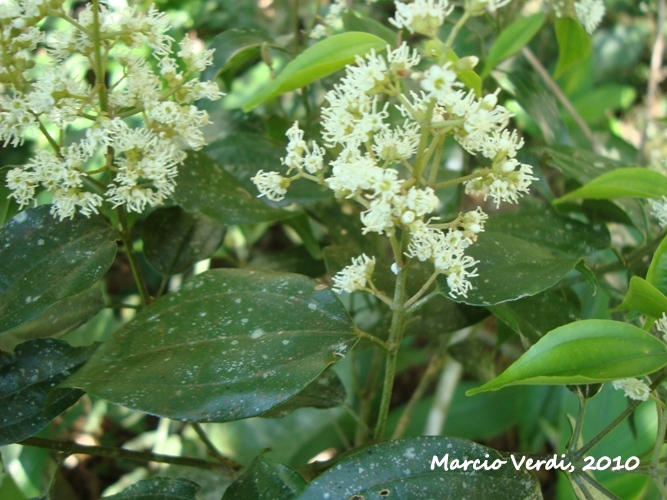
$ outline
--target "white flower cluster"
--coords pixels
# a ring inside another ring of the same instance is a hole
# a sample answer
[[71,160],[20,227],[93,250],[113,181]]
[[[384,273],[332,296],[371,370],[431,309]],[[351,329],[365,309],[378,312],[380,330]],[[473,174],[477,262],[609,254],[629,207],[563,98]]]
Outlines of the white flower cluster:
[[334,285],[333,290],[339,293],[345,292],[350,293],[358,290],[362,290],[366,289],[367,282],[370,281],[375,267],[375,258],[370,258],[363,254],[360,256],[352,259],[352,264],[347,266],[332,278]]
[[592,34],[597,28],[603,19],[606,12],[604,0],[549,0],[557,17],[570,16],[575,17],[589,34]]
[[663,339],[666,343],[667,341],[667,314],[663,313],[660,319],[659,319],[655,322],[655,326],[657,330],[663,334]]
[[624,390],[625,396],[635,400],[646,401],[650,395],[650,387],[644,382],[635,378],[628,378],[615,381],[611,385],[617,390]]
[[[419,55],[404,44],[382,55],[371,52],[346,69],[345,77],[325,96],[327,103],[321,114],[323,144],[335,157],[326,164],[324,148],[314,141],[307,143],[297,122],[288,131],[287,153],[282,162],[288,169],[287,176],[274,172],[259,171],[253,179],[261,195],[278,202],[283,199],[291,182],[298,178],[307,178],[329,187],[337,199],[352,199],[364,207],[361,217],[364,234],[372,232],[393,236],[397,229],[409,235],[405,256],[432,262],[436,273],[446,274],[451,296],[464,295],[473,287],[468,278],[476,276],[475,260],[464,253],[483,229],[487,216],[480,208],[459,216],[450,223],[440,224],[430,215],[438,209],[439,199],[427,181],[413,176],[418,150],[423,137],[436,139],[446,134],[452,135],[465,149],[474,154],[479,153],[491,161],[492,167],[479,172],[479,178],[466,184],[466,192],[501,201],[516,202],[534,178],[530,166],[521,164],[514,158],[524,141],[507,129],[511,114],[497,103],[496,93],[478,99],[473,92],[464,90],[451,63],[432,66],[422,73],[412,70],[420,61]],[[336,291],[364,288],[370,260],[360,258],[334,278]],[[397,96],[400,104],[393,106],[403,117],[403,124],[389,124],[390,105],[382,96]],[[409,76],[420,82],[423,91],[406,96],[402,91],[403,79]]]
[[[39,150],[29,162],[8,172],[6,182],[12,196],[22,207],[32,203],[39,190],[44,189],[52,194],[52,213],[61,219],[73,217],[77,211],[87,216],[96,213],[104,201],[138,212],[160,203],[173,192],[178,166],[185,158],[184,148],[200,149],[205,143],[201,129],[208,121],[208,115],[192,104],[198,99],[219,99],[222,95],[215,82],[201,82],[196,75],[211,64],[212,51],[202,50],[194,39],[186,38],[180,42],[177,53],[173,54],[171,37],[166,34],[169,27],[167,17],[152,7],[145,13],[129,7],[117,13],[102,5],[96,14],[89,3],[73,20],[59,1],[7,0],[0,7],[0,141],[15,146],[22,144],[28,131],[39,130],[48,138],[52,151]],[[46,16],[57,17],[69,23],[69,28],[46,33],[39,28]],[[62,139],[70,125],[87,128],[82,139],[71,143]],[[87,82],[82,76],[91,69],[99,81],[111,80],[107,88]],[[157,71],[140,53],[148,45],[157,62]],[[46,48],[46,61],[36,66],[35,50],[42,45]],[[111,60],[122,70],[108,73]],[[82,74],[74,75],[69,68],[79,68]]]

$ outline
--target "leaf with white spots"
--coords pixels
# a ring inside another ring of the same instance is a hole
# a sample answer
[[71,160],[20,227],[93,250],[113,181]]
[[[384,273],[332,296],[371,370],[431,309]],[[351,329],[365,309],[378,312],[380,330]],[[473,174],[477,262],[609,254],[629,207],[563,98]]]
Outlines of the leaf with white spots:
[[66,382],[66,386],[81,388],[97,396],[136,410],[176,419],[204,422],[221,422],[261,415],[294,397],[311,383],[330,365],[342,359],[357,341],[354,326],[343,306],[329,289],[324,288],[316,281],[301,275],[242,270],[216,269],[196,276],[179,291],[158,300],[110,337],[80,372]]
[[167,477],[156,477],[151,479],[139,481],[117,494],[103,497],[104,499],[115,500],[196,500],[196,493],[201,489],[198,484],[183,478],[174,479]]
[[38,339],[21,344],[11,356],[0,357],[0,405],[3,409],[0,415],[0,446],[18,442],[35,434],[74,403],[83,395],[83,391],[72,389],[60,389],[55,387],[84,363],[95,347],[74,348],[64,341],[49,339]]
[[[477,268],[479,276],[470,279],[473,289],[465,296],[454,299],[471,305],[488,306],[535,295],[555,285],[577,266],[582,257],[609,247],[611,243],[608,230],[601,224],[590,225],[558,214],[546,206],[524,207],[517,211],[491,216],[484,231],[466,253],[478,261]],[[438,277],[438,287],[444,295],[449,293],[445,275]]]
[[0,332],[12,329],[34,318],[56,302],[86,290],[103,277],[113,262],[117,249],[114,230],[99,215],[88,218],[77,215],[72,220],[57,221],[49,212],[49,206],[40,206],[19,213],[0,229]]
[[[516,471],[509,457],[504,457],[494,450],[464,439],[443,437],[417,437],[386,442],[356,450],[311,482],[298,498],[300,500],[319,499],[382,499],[386,498],[409,499],[449,498],[542,499],[539,483],[536,478],[523,469]],[[495,463],[498,470],[474,470],[471,461],[465,470],[461,468],[454,469],[453,465],[461,465],[466,461],[479,460],[478,467],[486,460],[489,467]],[[495,460],[506,461],[503,465]]]

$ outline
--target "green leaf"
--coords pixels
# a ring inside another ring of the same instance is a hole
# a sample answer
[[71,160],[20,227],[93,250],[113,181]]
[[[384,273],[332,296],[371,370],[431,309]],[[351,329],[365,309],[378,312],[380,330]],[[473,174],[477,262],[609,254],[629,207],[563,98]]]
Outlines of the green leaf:
[[374,49],[378,51],[386,48],[386,42],[377,36],[361,32],[349,32],[332,36],[320,41],[300,54],[286,66],[276,78],[244,105],[243,111],[247,112],[261,104],[286,92],[300,88],[331,74],[354,62],[357,55],[363,55]]
[[667,237],[664,237],[654,254],[646,276],[646,281],[663,294],[667,294]]
[[663,313],[667,312],[667,297],[650,283],[639,277],[635,276],[631,278],[628,293],[622,303],[614,309],[617,311],[637,311],[643,314],[649,315],[655,318],[660,318]]
[[570,17],[563,17],[555,19],[555,26],[556,36],[559,48],[559,56],[557,66],[553,76],[557,78],[569,69],[587,58],[591,52],[592,45],[590,37],[578,21]]
[[175,479],[167,477],[154,477],[153,479],[141,480],[117,494],[109,496],[102,497],[103,499],[124,500],[196,500],[196,493],[200,490],[200,486],[196,483],[182,478]]
[[[471,279],[473,289],[465,296],[454,299],[471,305],[487,306],[538,294],[554,285],[575,268],[581,258],[595,251],[609,247],[611,237],[603,224],[590,225],[559,215],[551,209],[537,206],[495,216],[489,219],[485,230],[466,253],[480,262],[477,266],[479,277]],[[445,275],[437,279],[438,287],[443,294],[449,293]]]
[[583,149],[557,145],[557,146],[531,148],[535,154],[543,156],[547,164],[558,169],[567,177],[575,180],[582,184],[589,182],[601,175],[626,166],[622,163],[599,155]]
[[249,499],[258,500],[291,500],[306,486],[305,480],[294,470],[282,464],[276,463],[262,456],[258,456],[238,479],[228,487],[223,496],[223,500]]
[[538,13],[527,17],[523,17],[508,26],[500,33],[490,51],[482,74],[482,78],[486,78],[494,67],[500,62],[512,56],[528,44],[541,28],[546,17],[545,13]]
[[261,416],[267,418],[282,418],[297,409],[308,407],[322,409],[330,408],[343,404],[346,399],[346,394],[345,389],[340,379],[330,367],[300,392],[285,402],[262,414]]
[[579,307],[570,297],[566,297],[561,293],[547,291],[534,296],[497,305],[490,308],[491,312],[502,321],[516,333],[529,340],[530,343],[535,343],[548,332],[558,327],[579,319]]
[[58,301],[88,289],[104,275],[113,262],[116,253],[115,232],[101,217],[95,216],[88,218],[78,215],[73,218],[62,221],[55,220],[49,212],[49,206],[41,206],[18,213],[12,220],[0,228],[0,332],[12,329],[34,318]]
[[248,62],[259,58],[262,44],[273,42],[270,35],[260,30],[249,28],[242,28],[240,29],[232,29],[225,31],[214,38],[208,48],[214,50],[212,64],[203,71],[201,76],[201,80],[213,80],[217,74],[239,67]]
[[295,231],[310,254],[313,259],[318,260],[322,259],[322,251],[318,241],[313,233],[309,217],[305,214],[302,214],[289,219],[284,223]]
[[389,45],[394,46],[397,42],[397,33],[383,24],[362,14],[351,9],[347,9],[342,16],[343,24],[346,31],[351,32],[364,32],[372,34],[384,40]]
[[[299,497],[299,500],[320,499],[330,496],[343,499],[372,498],[471,498],[516,499],[540,499],[541,495],[538,481],[525,470],[515,470],[509,458],[501,456],[497,451],[463,439],[443,437],[417,437],[386,442],[353,451],[342,460],[311,482]],[[462,469],[451,470],[453,460],[485,460],[486,454],[489,466],[496,460],[508,461],[497,470],[473,470],[470,465],[466,471]],[[447,458],[448,471],[434,460],[441,461]]]
[[468,395],[494,390],[513,385],[532,385],[587,384],[604,382],[649,374],[667,365],[667,345],[641,329],[629,324],[608,320],[583,320],[563,326],[549,332],[500,375],[480,387],[467,391]]
[[205,422],[234,420],[262,414],[295,396],[313,381],[330,365],[341,359],[357,341],[353,325],[343,306],[331,292],[312,279],[292,274],[220,269],[206,272],[187,282],[182,289],[155,302],[110,337],[82,370],[66,382],[66,386],[83,388],[89,393],[136,410],[176,419]]
[[38,339],[19,345],[12,356],[0,356],[0,404],[3,410],[0,414],[0,446],[18,442],[35,434],[73,404],[83,395],[82,391],[69,389],[65,390],[53,388],[80,367],[92,353],[94,347],[72,348],[67,342],[53,339]]
[[178,206],[171,206],[157,209],[150,214],[141,226],[140,234],[144,245],[144,255],[153,268],[164,275],[169,276],[183,272],[197,262],[208,258],[221,246],[227,228],[216,221],[202,215],[188,213]]
[[204,153],[191,151],[179,172],[178,183],[172,196],[174,200],[186,210],[209,217],[225,225],[245,224],[283,220],[296,214],[283,210],[272,208],[257,199],[258,192],[249,192],[231,175]]
[[537,124],[545,140],[549,144],[557,143],[566,137],[567,129],[561,115],[553,94],[547,90],[535,74],[524,71],[514,71],[507,74],[508,80],[511,85],[511,91],[519,104]]
[[557,204],[574,199],[610,199],[628,197],[655,198],[659,199],[667,195],[667,176],[652,170],[638,167],[634,168],[622,168],[600,175],[580,188],[553,201]]
[[596,87],[572,99],[572,103],[579,114],[590,124],[595,124],[605,120],[608,116],[609,112],[614,111],[623,110],[629,108],[635,100],[636,96],[636,92],[634,88],[626,85],[619,85],[609,84]]
[[[257,193],[257,189],[250,179],[260,170],[269,171],[280,170],[281,158],[286,154],[285,149],[286,143],[278,143],[262,134],[250,132],[233,132],[223,139],[209,144],[204,151],[217,163],[234,177],[249,193]],[[270,202],[271,205],[288,205],[295,202],[301,206],[331,196],[331,191],[309,180],[301,179],[291,184],[284,200],[278,203]]]
[[19,344],[36,338],[59,337],[83,324],[104,308],[105,303],[101,286],[93,286],[87,290],[57,302],[33,319],[11,330],[0,333],[0,350],[11,352]]
[[[470,89],[474,90],[475,94],[480,99],[482,95],[482,78],[473,70],[464,70],[462,71],[458,70],[454,67],[458,79]],[[451,62],[454,63],[458,62],[460,58],[458,56],[453,50],[449,50],[446,54],[446,59]]]

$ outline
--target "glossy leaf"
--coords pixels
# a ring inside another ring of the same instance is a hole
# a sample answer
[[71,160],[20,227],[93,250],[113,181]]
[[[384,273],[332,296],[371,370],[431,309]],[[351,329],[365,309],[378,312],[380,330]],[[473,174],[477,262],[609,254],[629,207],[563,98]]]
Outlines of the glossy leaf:
[[280,220],[293,216],[295,214],[283,210],[272,208],[257,199],[258,191],[249,192],[231,175],[205,154],[201,152],[189,152],[182,169],[179,170],[178,182],[172,197],[180,205],[188,211],[206,216],[224,225],[241,224],[247,224]]
[[547,90],[535,74],[523,71],[514,71],[507,74],[508,80],[511,84],[511,91],[519,104],[537,124],[545,140],[549,144],[559,143],[566,135],[567,130],[556,101],[552,93]]
[[559,203],[575,199],[610,199],[628,197],[655,198],[659,199],[667,195],[667,176],[658,172],[642,168],[622,168],[600,175],[580,188],[557,199],[553,203]]
[[537,13],[527,17],[523,17],[508,26],[500,33],[490,51],[483,71],[481,77],[485,78],[498,63],[512,56],[528,44],[541,28],[546,17],[545,13]]
[[105,304],[101,286],[94,286],[80,293],[57,302],[33,319],[13,329],[0,333],[0,350],[11,352],[20,343],[38,338],[59,337],[83,324],[100,311]]
[[646,281],[663,294],[667,294],[667,237],[664,237],[654,254],[646,276]]
[[622,303],[616,307],[615,311],[637,311],[643,314],[649,315],[655,318],[660,318],[663,313],[667,313],[667,297],[650,283],[639,277],[635,276],[631,278],[628,293]]
[[[472,305],[489,306],[538,294],[554,285],[575,268],[582,257],[610,245],[609,233],[603,225],[588,225],[576,220],[560,216],[553,211],[537,207],[525,207],[518,211],[497,215],[489,219],[485,230],[466,253],[479,261],[477,266],[479,277],[470,279],[474,288],[467,293],[467,297],[456,297],[455,300]],[[436,280],[442,294],[450,294],[445,275]]]
[[[257,193],[257,189],[251,179],[259,170],[270,171],[283,171],[281,165],[281,158],[285,156],[285,150],[286,142],[277,142],[261,134],[253,132],[233,132],[223,139],[212,143],[206,147],[205,152],[219,165],[228,172],[250,193]],[[301,206],[331,196],[331,191],[309,180],[302,179],[294,182],[290,186],[284,200],[280,202],[269,202],[273,206],[285,206],[295,202]]]
[[630,324],[608,320],[585,320],[568,324],[551,331],[541,339],[500,375],[480,387],[467,391],[468,395],[491,390],[497,390],[510,385],[541,384],[591,384],[645,375],[654,372],[667,364],[667,345],[648,333]]
[[12,329],[36,317],[45,310],[59,301],[88,289],[104,275],[113,262],[116,253],[115,232],[100,216],[87,217],[79,216],[59,222],[49,212],[49,206],[40,206],[19,213],[10,221],[0,228],[0,324],[0,332]]
[[347,65],[354,62],[357,55],[363,55],[373,49],[377,51],[385,49],[387,43],[377,36],[361,32],[349,32],[332,36],[320,41],[307,49],[286,65],[277,77],[244,105],[243,109],[246,113],[261,104],[286,92],[306,86],[343,68]]
[[356,12],[351,9],[347,9],[342,16],[343,23],[345,30],[349,32],[353,31],[370,33],[382,39],[388,44],[392,46],[396,45],[397,39],[397,33],[393,30],[381,23],[358,12]]
[[559,56],[557,66],[553,75],[557,78],[573,66],[587,58],[590,55],[592,46],[590,37],[578,21],[570,17],[563,17],[555,19],[555,26],[556,36],[559,48]]
[[73,348],[67,342],[53,339],[39,339],[24,343],[17,347],[13,355],[0,357],[0,404],[2,408],[0,415],[0,446],[18,442],[35,434],[78,400],[83,394],[81,390],[65,389],[54,389],[54,387],[82,365],[92,353],[94,347]]
[[289,400],[305,388],[330,365],[343,358],[357,340],[352,323],[343,306],[329,289],[306,277],[292,274],[220,269],[206,272],[187,282],[180,291],[168,295],[154,303],[110,337],[85,367],[65,384],[69,387],[79,387],[97,396],[133,409],[170,418],[204,422],[234,420],[262,414]]
[[208,48],[214,50],[212,64],[203,71],[201,77],[202,80],[213,80],[219,73],[236,68],[248,62],[259,58],[261,46],[265,43],[271,43],[272,39],[268,34],[260,30],[249,28],[243,28],[239,29],[232,29],[225,31],[214,38]]
[[583,149],[557,145],[557,146],[533,148],[533,152],[544,157],[546,163],[558,169],[567,177],[575,180],[582,184],[589,182],[601,175],[614,170],[625,166],[623,163],[604,157]]
[[267,418],[282,418],[297,409],[306,407],[322,409],[329,408],[343,404],[346,399],[346,394],[345,389],[340,379],[330,367],[300,392],[285,402],[262,414],[261,416]]
[[[443,437],[417,437],[386,442],[353,451],[342,460],[311,482],[298,498],[302,500],[319,499],[330,497],[343,499],[358,498],[472,498],[516,499],[541,499],[540,488],[537,479],[524,470],[516,471],[508,457],[502,457],[497,451],[463,439]],[[452,460],[484,460],[488,453],[488,464],[498,460],[508,460],[498,470],[484,471],[473,471],[471,465],[466,472],[461,469],[451,470]],[[439,461],[447,457],[448,470],[433,463],[435,456]]]
[[228,487],[223,496],[223,500],[249,499],[258,500],[291,500],[306,486],[305,480],[294,470],[282,464],[276,463],[262,456],[258,456],[240,477]]
[[535,343],[548,332],[558,327],[579,319],[579,309],[572,299],[555,292],[547,291],[534,296],[497,305],[490,308],[491,312],[508,326],[516,333],[527,339],[531,343]]
[[181,478],[175,479],[167,477],[154,477],[153,479],[141,480],[125,489],[117,494],[103,497],[104,499],[117,500],[196,500],[196,494],[200,489],[199,485],[186,479]]
[[197,262],[208,258],[221,246],[227,228],[220,223],[205,216],[189,213],[177,206],[157,208],[148,216],[141,227],[141,235],[144,246],[144,255],[153,268],[162,274],[168,276],[182,272]]

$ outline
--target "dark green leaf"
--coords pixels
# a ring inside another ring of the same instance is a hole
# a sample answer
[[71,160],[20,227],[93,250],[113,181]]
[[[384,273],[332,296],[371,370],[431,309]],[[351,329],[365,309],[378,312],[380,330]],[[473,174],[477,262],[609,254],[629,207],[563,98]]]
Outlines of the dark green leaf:
[[321,374],[327,366],[341,359],[357,341],[353,325],[342,304],[316,281],[299,275],[236,270],[213,270],[194,277],[179,291],[158,300],[110,337],[85,367],[67,382],[67,386],[84,388],[87,392],[134,409],[170,418],[194,421],[228,421],[262,414],[293,397]]
[[286,92],[303,87],[335,72],[354,62],[356,56],[365,54],[373,49],[382,51],[386,46],[386,42],[382,39],[368,33],[358,32],[350,32],[332,36],[320,41],[307,49],[286,65],[279,75],[262,90],[245,104],[243,108],[244,112],[248,112],[257,106]]
[[180,478],[176,479],[165,477],[156,477],[148,480],[141,480],[117,494],[109,496],[102,497],[103,499],[124,500],[196,500],[196,494],[200,489],[199,485],[189,480]]
[[262,456],[258,456],[238,480],[230,485],[223,496],[223,500],[251,499],[256,500],[292,500],[306,485],[306,481],[296,472],[283,464],[276,463]]
[[467,391],[468,395],[491,390],[497,390],[510,385],[575,384],[591,384],[645,375],[653,372],[667,365],[667,345],[648,333],[630,324],[607,320],[585,320],[568,324],[553,330],[543,337],[498,377],[477,388]]
[[78,369],[92,353],[94,347],[73,348],[64,341],[49,339],[38,339],[24,343],[17,347],[13,355],[0,356],[0,403],[2,410],[0,417],[0,446],[18,442],[35,434],[73,404],[83,395],[83,391],[68,389],[54,389],[54,387]]
[[249,192],[231,175],[205,154],[201,152],[189,152],[183,167],[179,172],[178,183],[172,196],[176,202],[188,211],[204,215],[225,225],[244,224],[282,220],[295,215],[284,210],[272,208],[257,199],[258,192]]
[[268,418],[281,418],[295,410],[300,408],[309,407],[323,409],[329,408],[343,404],[346,399],[346,394],[345,389],[341,381],[332,369],[327,369],[321,375],[293,397],[260,416]]
[[[537,499],[541,498],[539,482],[525,470],[516,471],[508,457],[503,457],[494,450],[463,439],[442,437],[417,437],[381,443],[352,452],[337,464],[311,482],[298,498],[302,500],[332,497],[341,499],[422,498],[450,498]],[[483,470],[475,471],[470,467],[465,471],[461,469],[451,470],[452,460],[484,460],[488,453],[488,465],[499,459],[508,461],[497,470],[487,471]],[[448,470],[434,462],[436,456],[438,461],[447,459]]]
[[214,49],[212,64],[203,71],[200,79],[205,80],[213,80],[217,74],[240,66],[254,59],[259,59],[262,44],[272,42],[271,37],[266,33],[260,30],[249,28],[243,28],[228,30],[215,37],[210,44],[209,49]]
[[[518,211],[497,215],[489,219],[485,230],[479,237],[478,241],[470,247],[467,253],[480,262],[477,266],[479,277],[472,279],[473,288],[466,297],[459,297],[455,300],[472,305],[488,306],[537,294],[556,284],[577,265],[581,257],[609,246],[610,242],[609,234],[604,225],[588,225],[576,220],[560,216],[546,207],[527,207]],[[440,276],[437,281],[442,294],[449,294],[445,276]]]
[[507,74],[508,79],[512,86],[511,90],[519,104],[537,124],[546,142],[552,144],[561,141],[566,135],[567,130],[553,94],[545,88],[535,74],[522,71],[515,71]]
[[587,58],[591,51],[591,39],[579,22],[570,17],[562,17],[556,19],[555,24],[556,36],[559,48],[559,57],[557,66],[554,75],[557,78],[573,66]]
[[664,237],[654,254],[646,276],[646,281],[663,294],[667,294],[667,237]]
[[295,231],[310,254],[312,258],[317,260],[322,259],[322,251],[318,241],[314,235],[308,216],[304,214],[286,220],[285,224],[290,227]]
[[526,17],[522,17],[504,29],[499,35],[489,52],[482,76],[484,79],[498,63],[510,57],[526,46],[537,33],[542,26],[546,17],[545,13],[538,13]]
[[95,286],[80,293],[57,302],[33,319],[11,330],[0,333],[0,350],[13,351],[16,345],[36,338],[59,337],[83,324],[100,311],[105,305],[101,287]]
[[567,177],[575,180],[582,184],[586,183],[603,174],[625,166],[623,163],[601,156],[587,150],[559,145],[559,146],[532,148],[534,153],[545,157],[546,163],[558,169]]
[[557,199],[553,203],[559,203],[575,199],[610,199],[628,197],[655,198],[659,199],[667,195],[667,176],[655,171],[637,167],[638,168],[622,168],[600,175],[580,188]]
[[579,307],[570,297],[566,297],[561,293],[547,291],[534,296],[497,305],[490,308],[491,312],[508,326],[516,333],[529,340],[530,343],[535,343],[548,332],[558,327],[579,319]]
[[212,255],[221,245],[225,234],[225,226],[205,216],[189,213],[177,206],[157,208],[150,214],[141,226],[141,235],[144,246],[144,253],[149,263],[161,274],[169,276],[183,272],[198,261],[206,259]]
[[[276,143],[262,134],[249,132],[233,132],[223,139],[212,143],[206,147],[205,152],[219,165],[228,172],[250,193],[257,193],[257,189],[250,179],[260,170],[269,171],[281,171],[281,157],[286,155],[285,149],[286,143]],[[271,204],[282,205],[288,205],[294,202],[303,205],[332,196],[330,191],[309,180],[302,179],[294,182],[289,188],[284,201],[277,203],[271,202]]]
[[32,319],[57,302],[88,289],[104,275],[113,262],[116,253],[115,232],[100,216],[87,217],[79,216],[62,221],[55,220],[49,212],[49,206],[40,206],[20,213],[0,229],[0,331],[10,330]]
[[392,46],[396,45],[397,39],[397,33],[383,24],[362,14],[351,9],[347,9],[343,14],[342,18],[345,30],[349,32],[353,31],[370,33],[384,40],[388,44]]
[[655,318],[660,318],[662,314],[667,312],[667,297],[650,283],[639,277],[635,276],[631,278],[628,293],[622,303],[614,309],[617,311],[637,311],[643,314],[649,315]]

